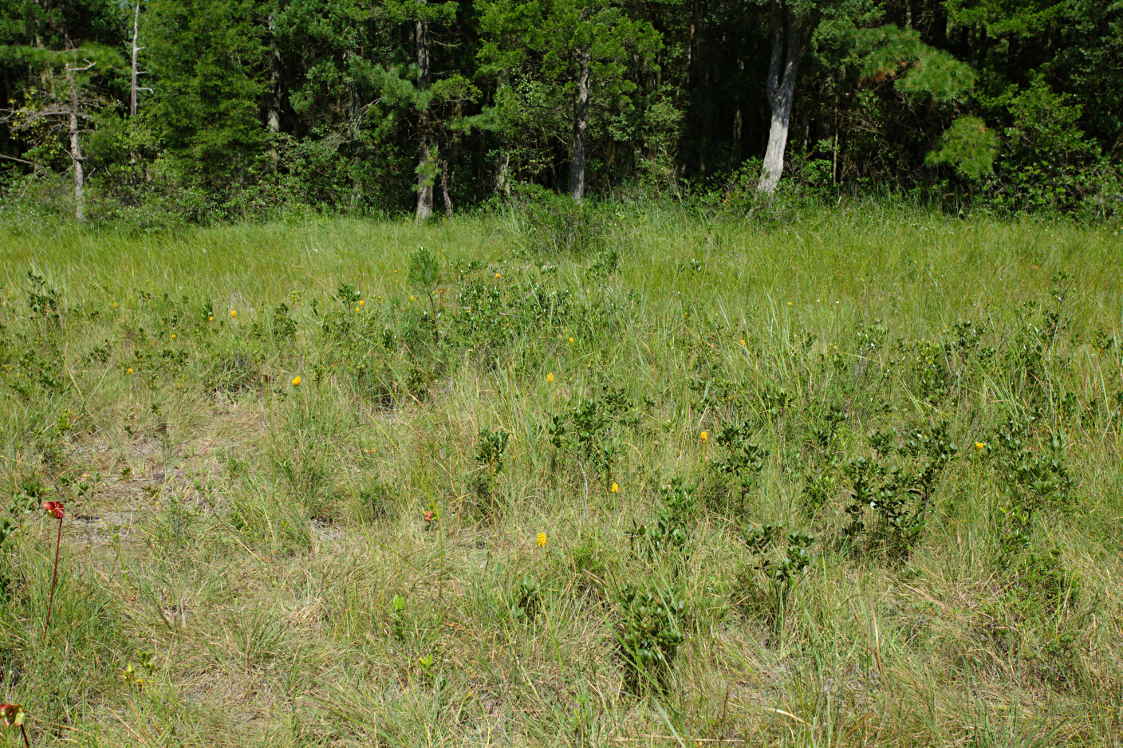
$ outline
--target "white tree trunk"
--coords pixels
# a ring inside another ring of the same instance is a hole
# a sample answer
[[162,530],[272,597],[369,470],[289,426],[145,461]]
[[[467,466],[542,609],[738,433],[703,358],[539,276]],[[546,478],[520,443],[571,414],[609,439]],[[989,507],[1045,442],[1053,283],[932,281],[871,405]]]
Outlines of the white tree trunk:
[[578,202],[584,198],[587,157],[586,145],[590,92],[589,80],[590,70],[590,53],[583,49],[579,54],[580,67],[574,111],[572,154],[569,178],[570,195]]
[[500,157],[496,178],[496,190],[505,197],[510,197],[510,155],[508,151],[504,151]]
[[771,114],[769,137],[761,177],[757,187],[760,192],[770,195],[774,192],[782,175],[799,62],[802,53],[803,41],[802,30],[790,10],[777,3],[773,5],[772,26],[772,46],[767,84],[767,91]]
[[436,148],[427,143],[423,143],[420,150],[418,173],[416,210],[415,217],[418,222],[426,221],[432,217],[434,200],[434,186],[436,171],[438,167]]
[[68,118],[69,154],[72,160],[74,181],[75,219],[80,222],[85,220],[84,174],[83,157],[80,141],[79,118],[79,100],[77,83],[74,69],[66,67],[66,76],[69,87],[70,103]]
[[[436,176],[437,165],[437,150],[432,141],[430,130],[429,114],[426,107],[419,112],[419,163],[417,169],[417,199],[415,217],[417,222],[427,221],[433,214],[433,188]],[[417,60],[419,71],[418,86],[423,89],[428,88],[430,72],[430,44],[428,34],[428,22],[417,19],[415,28],[416,34]]]
[[135,116],[137,112],[138,100],[138,86],[139,70],[138,65],[139,53],[142,48],[138,46],[139,18],[139,13],[140,5],[139,0],[134,5],[134,19],[131,48],[131,70],[130,103],[129,109],[130,117]]
[[[270,80],[271,88],[267,103],[267,128],[270,133],[280,133],[280,111],[282,94],[281,85],[281,56],[276,37],[276,24],[275,17],[271,15],[268,19],[268,26],[270,34]],[[274,160],[276,160],[276,152],[274,151]]]
[[786,146],[790,127],[791,104],[790,99],[785,104],[772,106],[768,143],[764,159],[762,173],[758,186],[759,191],[768,194],[773,194],[783,173]]
[[442,197],[445,209],[445,213],[446,217],[451,218],[454,212],[453,204],[449,189],[448,170],[448,161],[442,158],[439,164],[440,172],[440,180]]

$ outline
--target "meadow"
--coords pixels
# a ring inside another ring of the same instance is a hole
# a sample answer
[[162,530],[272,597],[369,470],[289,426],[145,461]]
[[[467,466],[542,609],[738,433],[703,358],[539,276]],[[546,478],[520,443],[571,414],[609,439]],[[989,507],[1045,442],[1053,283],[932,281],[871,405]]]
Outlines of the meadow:
[[[0,231],[0,702],[22,705],[22,728],[0,724],[0,746],[31,746],[702,745],[1119,745],[1123,729],[1123,237],[1117,227],[953,217],[870,205],[763,220],[608,204],[566,208],[560,203],[417,224],[324,217],[139,236],[54,223],[6,223]],[[58,527],[62,526],[57,585],[52,580]],[[42,508],[62,501],[62,521]]]

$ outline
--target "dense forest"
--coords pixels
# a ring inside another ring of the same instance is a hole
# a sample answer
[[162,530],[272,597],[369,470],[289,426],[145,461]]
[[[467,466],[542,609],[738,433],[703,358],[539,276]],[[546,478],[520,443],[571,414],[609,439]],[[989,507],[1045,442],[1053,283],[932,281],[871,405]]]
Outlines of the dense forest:
[[209,221],[256,216],[290,204],[357,213],[413,212],[420,218],[543,190],[582,196],[640,195],[727,201],[788,192],[817,196],[877,192],[1008,213],[1047,209],[1098,218],[1123,211],[1123,3],[1118,0],[473,0],[0,0],[0,187],[5,202],[100,219]]

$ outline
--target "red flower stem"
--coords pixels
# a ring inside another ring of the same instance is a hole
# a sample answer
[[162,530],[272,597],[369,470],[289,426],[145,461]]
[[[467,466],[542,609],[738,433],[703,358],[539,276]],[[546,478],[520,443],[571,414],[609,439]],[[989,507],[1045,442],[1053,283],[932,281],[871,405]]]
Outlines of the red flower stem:
[[24,725],[21,723],[20,728],[21,734],[26,748],[32,748]]
[[44,626],[44,635],[47,633],[52,615],[53,603],[53,598],[57,582],[57,577],[61,543],[61,535],[63,518],[59,516],[56,540],[56,545],[52,573],[52,577],[48,603],[48,608]]

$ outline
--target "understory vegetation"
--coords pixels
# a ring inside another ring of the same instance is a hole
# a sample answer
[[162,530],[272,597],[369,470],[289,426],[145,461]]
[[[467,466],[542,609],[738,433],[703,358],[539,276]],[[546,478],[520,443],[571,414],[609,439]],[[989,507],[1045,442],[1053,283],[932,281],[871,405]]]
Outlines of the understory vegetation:
[[[131,238],[65,222],[6,226],[0,236],[0,701],[21,705],[31,745],[154,746],[505,744],[1112,745],[1123,735],[1123,624],[1119,522],[1123,514],[1123,303],[1119,229],[1030,220],[1003,222],[866,206],[746,220],[569,200],[425,224],[334,219],[198,228]],[[0,725],[0,746],[22,746],[20,731]],[[63,502],[66,519],[42,510],[48,501]],[[57,590],[51,565],[62,526]]]

